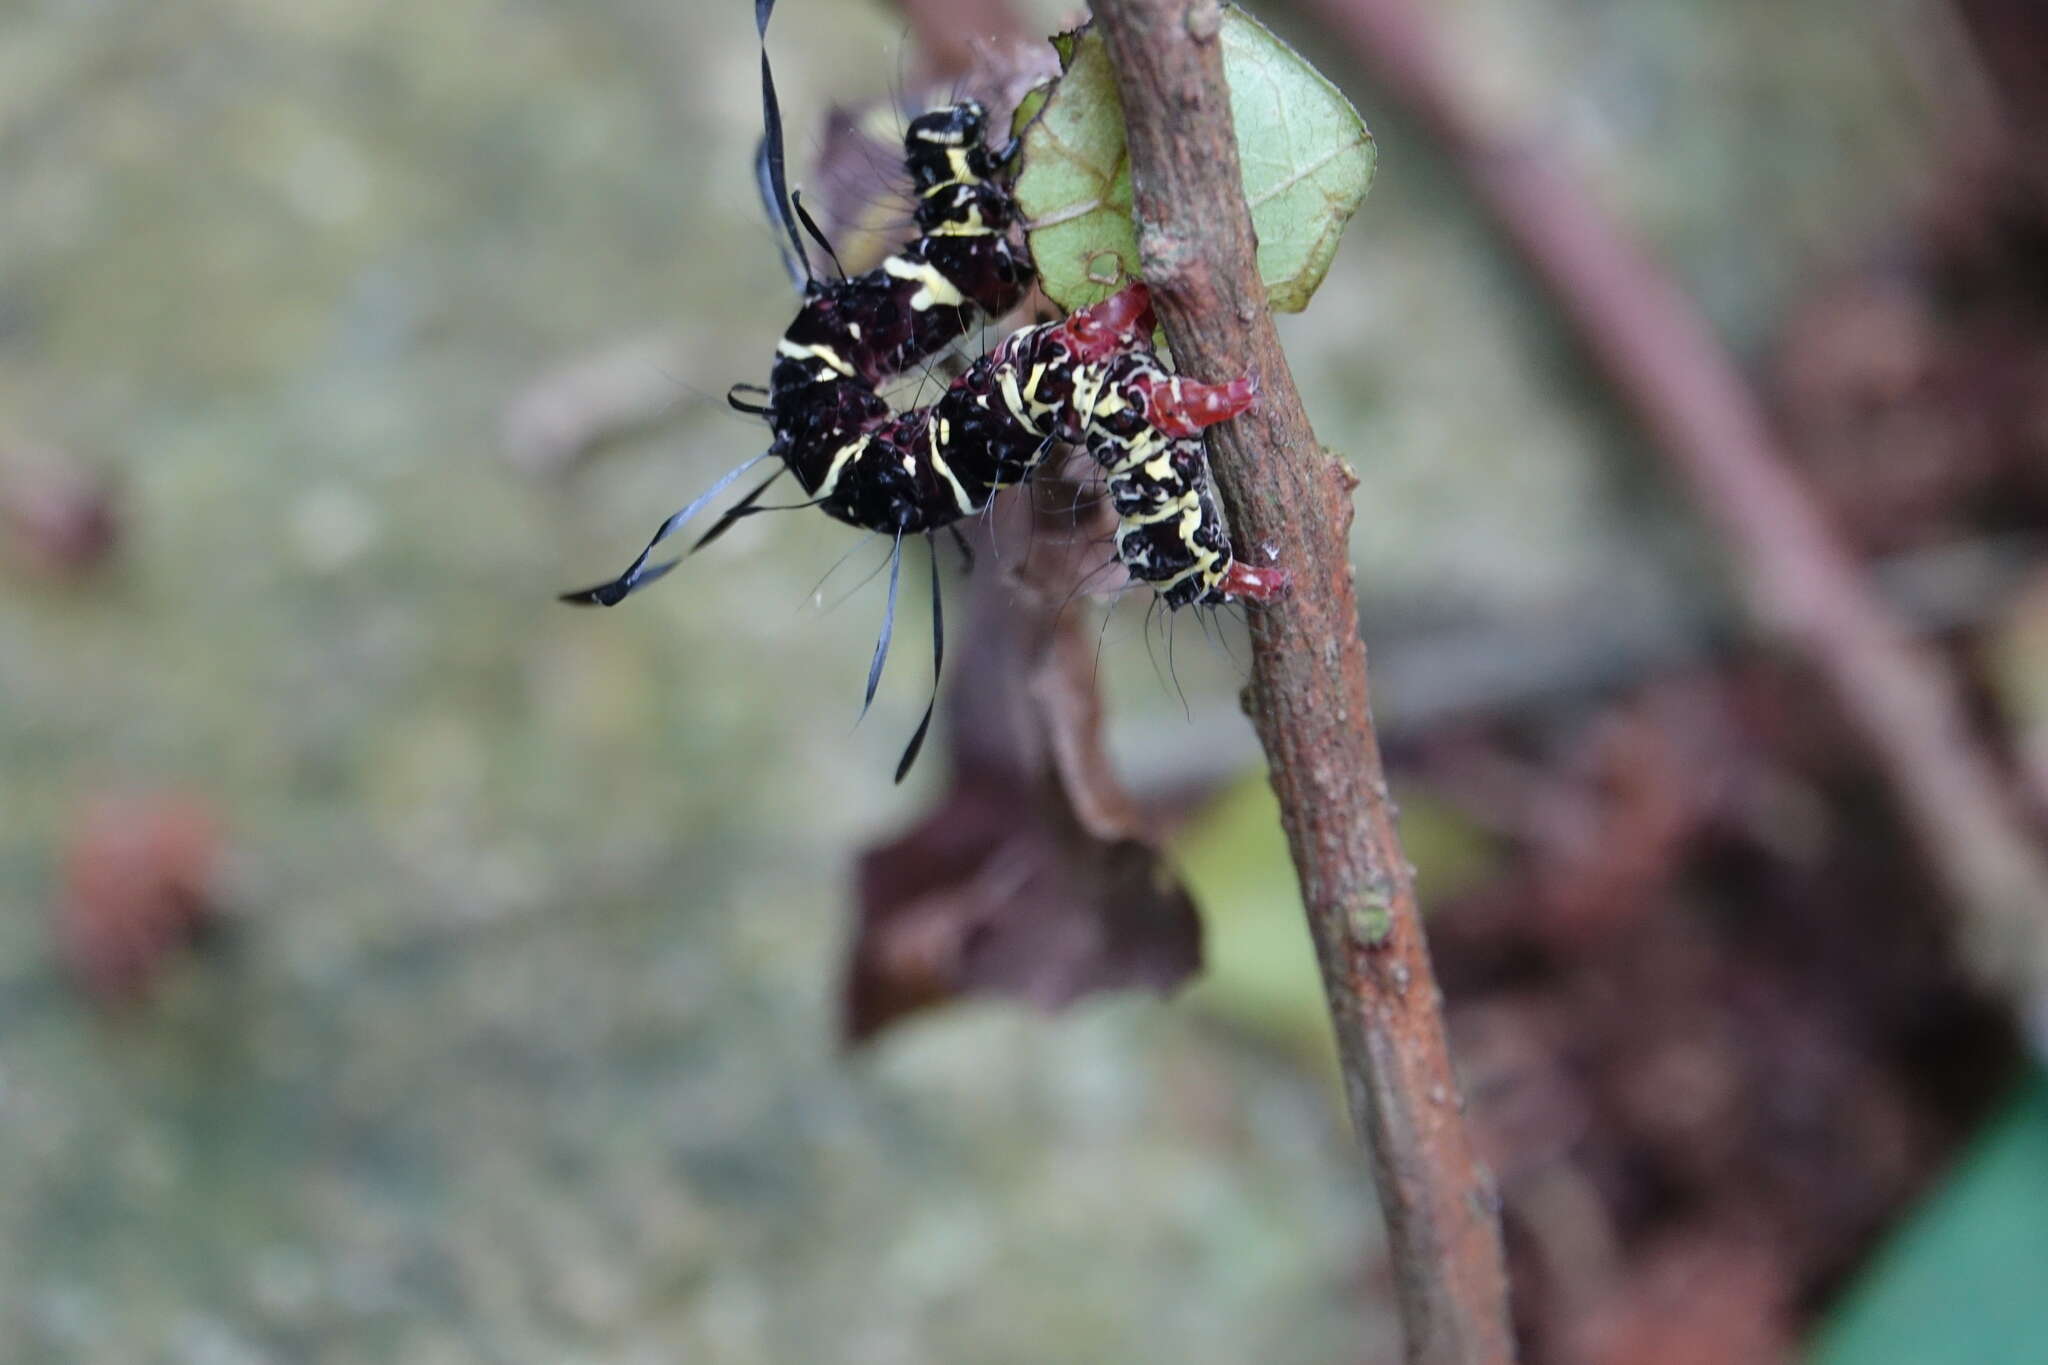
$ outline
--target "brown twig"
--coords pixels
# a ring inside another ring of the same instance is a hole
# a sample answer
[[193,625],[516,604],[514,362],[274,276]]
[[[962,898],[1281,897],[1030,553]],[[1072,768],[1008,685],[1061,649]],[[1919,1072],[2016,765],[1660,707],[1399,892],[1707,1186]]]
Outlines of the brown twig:
[[1535,138],[1517,138],[1485,125],[1420,7],[1411,0],[1302,0],[1442,143],[1512,244],[1549,291],[1623,401],[1632,408],[1727,544],[1751,613],[1804,657],[1832,689],[1881,766],[1928,859],[1965,916],[1964,950],[1981,980],[2026,1005],[2040,1001],[2048,981],[2048,868],[2009,800],[1995,769],[1973,742],[1956,681],[1872,592],[1847,550],[1791,470],[1756,398],[1690,301],[1554,163]]
[[1411,870],[1399,841],[1369,709],[1367,679],[1348,562],[1349,487],[1341,467],[1316,444],[1264,303],[1222,71],[1217,0],[1101,0],[1095,11],[1108,41],[1126,114],[1143,271],[1180,367],[1207,378],[1257,373],[1264,384],[1256,408],[1216,432],[1217,475],[1236,536],[1248,547],[1271,544],[1294,570],[1292,600],[1253,615],[1253,677],[1247,701],[1270,763],[1321,964],[1354,1120],[1372,1151],[1412,1362],[1495,1362],[1512,1358],[1495,1197],[1468,1138],[1443,1028],[1441,1001],[1421,930]]

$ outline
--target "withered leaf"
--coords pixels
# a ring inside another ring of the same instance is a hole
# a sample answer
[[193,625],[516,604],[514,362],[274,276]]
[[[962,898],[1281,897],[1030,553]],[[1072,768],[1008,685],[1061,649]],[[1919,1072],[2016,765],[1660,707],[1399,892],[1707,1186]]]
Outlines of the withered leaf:
[[1063,807],[1056,784],[1028,794],[978,778],[957,783],[934,812],[904,837],[867,854],[860,869],[861,924],[847,996],[846,1037],[858,1043],[908,1013],[962,996],[1003,995],[1051,1010],[1094,991],[1134,987],[1168,991],[1200,966],[1200,932],[1193,902],[1150,845],[1136,839],[1102,840],[1084,832]]
[[[1166,992],[1200,968],[1200,926],[1192,898],[1163,859],[1138,805],[1118,782],[1101,745],[1101,707],[1085,613],[1075,605],[1078,592],[1103,585],[1100,528],[1076,523],[1072,489],[1049,480],[998,508],[993,526],[980,529],[972,616],[947,705],[955,769],[952,784],[933,811],[901,838],[867,852],[858,874],[860,914],[845,998],[845,1037],[856,1044],[914,1011],[963,997],[994,994],[1052,1010],[1094,991],[1139,987]],[[997,546],[1028,546],[1022,561],[997,562]]]

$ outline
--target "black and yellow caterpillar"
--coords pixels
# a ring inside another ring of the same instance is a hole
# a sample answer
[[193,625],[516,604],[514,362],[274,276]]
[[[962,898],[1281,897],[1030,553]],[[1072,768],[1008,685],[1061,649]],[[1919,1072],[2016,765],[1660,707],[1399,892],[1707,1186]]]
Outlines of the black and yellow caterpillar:
[[[916,196],[917,236],[874,270],[824,281],[813,272],[798,227],[831,252],[797,196],[786,191],[780,115],[763,45],[764,136],[757,171],[804,288],[801,308],[779,342],[762,402],[729,399],[737,409],[764,417],[774,435],[769,449],[726,474],[692,504],[667,519],[623,575],[562,596],[566,602],[611,606],[670,571],[677,559],[649,565],[651,551],[754,465],[773,456],[781,466],[729,509],[692,550],[718,537],[740,517],[767,510],[758,500],[783,473],[794,475],[812,505],[843,522],[894,537],[888,609],[867,685],[871,703],[889,645],[904,536],[943,529],[984,509],[1002,488],[1028,480],[1057,442],[1083,444],[1103,467],[1118,520],[1116,555],[1134,579],[1150,583],[1168,606],[1270,600],[1287,590],[1285,570],[1250,566],[1237,557],[1209,486],[1199,430],[1245,410],[1257,395],[1250,378],[1206,385],[1170,373],[1150,346],[1153,313],[1141,284],[1058,322],[1020,329],[971,365],[935,403],[895,413],[879,390],[961,339],[981,317],[997,317],[1019,304],[1035,277],[1029,259],[1010,237],[1020,217],[1007,178],[1018,160],[1020,142],[989,147],[987,111],[969,99],[914,117],[904,132],[904,159]],[[936,562],[932,578],[936,674],[944,652]],[[916,756],[932,717],[929,706],[896,774],[900,780]],[[774,0],[756,0],[757,23],[763,39]]]
[[1285,571],[1253,567],[1235,555],[1209,486],[1200,430],[1244,411],[1256,398],[1256,385],[1249,377],[1217,385],[1188,380],[1167,370],[1149,344],[1155,320],[1144,285],[1135,284],[1058,322],[1019,329],[971,366],[935,404],[896,416],[876,444],[910,464],[923,452],[922,463],[937,467],[954,495],[946,520],[981,509],[999,488],[1029,477],[1052,444],[1082,444],[1102,467],[1118,521],[1115,553],[1133,578],[1151,584],[1168,606],[1270,600],[1286,589]]

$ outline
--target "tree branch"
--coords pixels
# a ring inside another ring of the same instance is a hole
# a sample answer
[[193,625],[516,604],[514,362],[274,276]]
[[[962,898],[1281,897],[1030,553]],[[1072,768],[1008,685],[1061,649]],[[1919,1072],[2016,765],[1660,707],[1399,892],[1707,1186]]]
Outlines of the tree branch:
[[1877,596],[1792,469],[1752,391],[1688,298],[1559,168],[1534,139],[1515,138],[1486,126],[1422,8],[1410,0],[1302,0],[1442,143],[1514,247],[1549,291],[1622,401],[1630,406],[1726,544],[1751,614],[1807,660],[1833,691],[1886,777],[1925,857],[1963,914],[1963,953],[1979,979],[2025,1008],[2048,1014],[2048,866],[2011,803],[1995,768],[1973,741],[1957,681]]
[[1238,543],[1250,555],[1271,544],[1294,574],[1294,595],[1284,604],[1252,613],[1253,675],[1246,702],[1267,754],[1319,956],[1354,1121],[1370,1147],[1389,1238],[1411,1362],[1496,1362],[1513,1358],[1495,1195],[1467,1135],[1443,1027],[1441,1001],[1422,933],[1410,868],[1399,841],[1373,724],[1348,558],[1349,482],[1310,429],[1265,304],[1222,71],[1217,0],[1100,0],[1095,9],[1111,50],[1127,122],[1143,271],[1180,368],[1208,380],[1256,372],[1263,385],[1258,405],[1215,432],[1216,474]]

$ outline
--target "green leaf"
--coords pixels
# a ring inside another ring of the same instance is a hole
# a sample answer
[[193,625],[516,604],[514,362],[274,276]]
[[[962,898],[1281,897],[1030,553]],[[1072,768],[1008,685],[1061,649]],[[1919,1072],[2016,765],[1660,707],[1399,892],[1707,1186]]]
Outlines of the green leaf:
[[1074,29],[1065,31],[1054,35],[1049,41],[1057,53],[1063,71],[1072,66],[1077,46],[1090,25],[1084,24]]
[[[1370,188],[1377,158],[1372,136],[1349,101],[1304,59],[1242,10],[1226,5],[1221,38],[1246,194],[1259,240],[1259,269],[1272,308],[1299,312],[1318,287],[1335,252],[1343,228]],[[1066,71],[1025,137],[1024,168],[1015,186],[1044,291],[1069,311],[1098,300],[1140,274],[1121,106],[1103,38],[1091,27],[1055,40]]]
[[1058,82],[1049,78],[1030,88],[1019,102],[1011,121],[1011,136],[1022,135],[1031,125],[1048,101]]
[[2048,1334],[2048,1296],[2042,1293],[2048,1262],[2048,1077],[2037,1075],[1968,1152],[1932,1199],[1909,1219],[1824,1327],[1809,1358],[1813,1365],[1955,1365],[2040,1359]]

